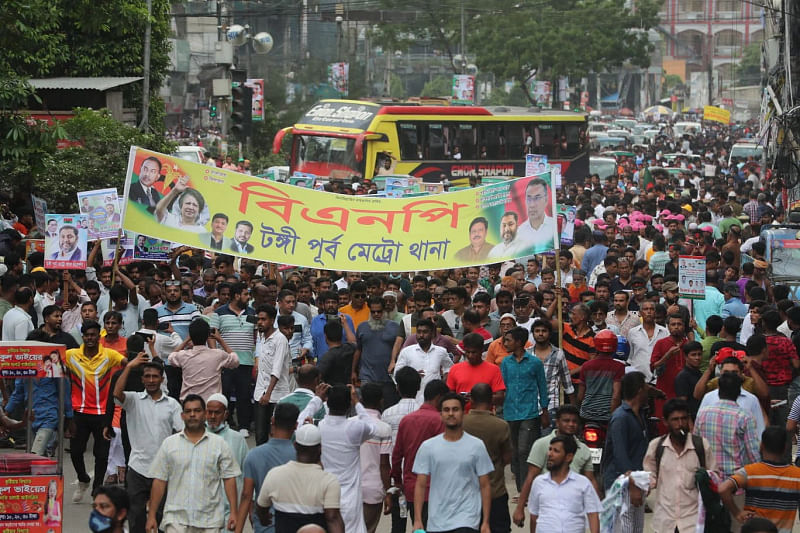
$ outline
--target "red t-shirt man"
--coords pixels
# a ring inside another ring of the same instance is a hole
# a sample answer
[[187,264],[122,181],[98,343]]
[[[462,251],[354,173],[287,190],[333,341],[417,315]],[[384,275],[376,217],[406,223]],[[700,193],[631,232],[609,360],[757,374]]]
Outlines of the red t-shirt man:
[[478,333],[469,333],[463,338],[462,343],[466,360],[456,364],[449,371],[446,383],[449,389],[460,394],[470,394],[473,386],[479,383],[484,383],[489,385],[495,394],[506,390],[499,366],[482,360],[484,349],[484,338]]

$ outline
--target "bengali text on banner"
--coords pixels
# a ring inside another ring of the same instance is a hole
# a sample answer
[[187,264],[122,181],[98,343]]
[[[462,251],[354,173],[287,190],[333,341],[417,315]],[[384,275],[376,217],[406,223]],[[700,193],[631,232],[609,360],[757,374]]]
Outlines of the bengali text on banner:
[[349,196],[305,189],[192,162],[132,147],[125,186],[123,228],[137,233],[212,251],[277,263],[337,270],[383,272],[441,269],[500,262],[554,249],[558,228],[549,173],[455,192],[408,198],[380,198],[372,196]]

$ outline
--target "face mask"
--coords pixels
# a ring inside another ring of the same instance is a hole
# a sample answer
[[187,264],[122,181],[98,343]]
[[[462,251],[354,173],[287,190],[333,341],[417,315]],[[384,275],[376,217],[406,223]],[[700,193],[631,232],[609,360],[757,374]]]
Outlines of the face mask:
[[89,519],[89,527],[92,532],[99,533],[110,531],[112,527],[113,522],[112,518],[106,516],[102,514],[96,510],[92,510]]

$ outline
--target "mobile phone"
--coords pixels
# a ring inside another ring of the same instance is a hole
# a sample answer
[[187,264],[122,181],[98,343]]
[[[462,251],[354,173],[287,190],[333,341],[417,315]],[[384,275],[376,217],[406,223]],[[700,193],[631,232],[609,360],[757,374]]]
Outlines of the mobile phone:
[[157,329],[159,331],[165,331],[169,329],[170,325],[168,322],[162,322],[158,324]]

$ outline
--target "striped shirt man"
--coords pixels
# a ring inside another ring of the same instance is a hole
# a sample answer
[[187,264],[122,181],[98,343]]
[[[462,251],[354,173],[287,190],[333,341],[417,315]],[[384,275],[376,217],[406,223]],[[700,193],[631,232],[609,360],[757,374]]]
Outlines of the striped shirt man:
[[769,520],[778,527],[779,533],[791,533],[800,499],[800,468],[789,464],[775,464],[767,461],[763,461],[747,465],[740,469],[730,478],[734,483],[736,489],[745,489],[745,503],[744,510]]
[[232,350],[238,355],[241,366],[253,366],[255,349],[255,320],[249,321],[248,317],[255,317],[255,312],[250,306],[238,313],[234,312],[227,304],[218,308],[210,317],[210,326],[219,330],[221,336]]
[[158,318],[159,324],[169,323],[175,331],[184,341],[188,336],[189,326],[192,321],[201,315],[199,308],[195,305],[181,301],[181,305],[178,309],[174,310],[169,309],[165,303],[156,307],[158,314]]
[[[589,360],[595,352],[594,343],[594,333],[590,327],[584,336],[578,336],[570,324],[564,324],[563,341],[562,346],[570,373],[581,366],[585,362]],[[572,380],[577,382],[577,375]]]

